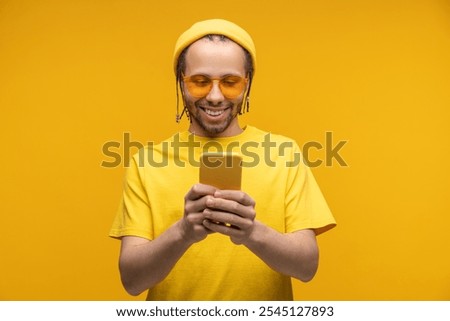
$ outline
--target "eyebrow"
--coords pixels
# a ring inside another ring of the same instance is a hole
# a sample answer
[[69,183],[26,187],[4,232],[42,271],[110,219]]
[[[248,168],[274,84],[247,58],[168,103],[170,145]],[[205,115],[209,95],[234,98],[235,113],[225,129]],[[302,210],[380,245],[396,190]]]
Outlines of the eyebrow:
[[220,76],[213,76],[207,73],[203,73],[199,72],[201,73],[193,73],[188,77],[193,76],[204,76],[210,78],[224,78],[230,76],[235,76],[245,78],[246,76],[247,75],[242,75],[239,73],[226,73]]

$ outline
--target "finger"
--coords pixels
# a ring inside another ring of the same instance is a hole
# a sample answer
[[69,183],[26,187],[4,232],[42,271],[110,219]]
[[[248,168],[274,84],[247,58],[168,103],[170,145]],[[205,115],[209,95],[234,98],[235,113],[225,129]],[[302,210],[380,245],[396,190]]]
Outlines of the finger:
[[245,206],[255,206],[255,201],[246,193],[242,191],[230,190],[218,190],[214,193],[214,197],[219,198],[230,200],[232,200],[241,204]]
[[208,220],[204,220],[203,225],[209,230],[226,235],[232,237],[239,237],[243,235],[242,231],[231,226],[229,226],[222,224],[217,224]]
[[194,239],[195,242],[198,242],[206,238],[208,234],[214,233],[214,231],[209,230],[205,225],[201,224],[197,225],[194,225],[192,228],[186,235],[190,235],[190,238]]
[[211,209],[220,210],[226,212],[233,213],[242,217],[247,218],[253,220],[256,215],[254,208],[251,206],[245,206],[235,201],[219,198],[208,198],[206,201],[207,208]]
[[232,228],[244,230],[252,226],[252,220],[244,218],[240,216],[231,213],[218,211],[213,211],[209,209],[205,209],[204,212],[205,218],[212,222],[217,224],[224,225],[227,227],[232,227]]
[[185,198],[186,202],[188,200],[196,200],[206,195],[213,195],[214,193],[217,189],[214,187],[209,185],[201,184],[197,184],[193,185],[186,195]]
[[202,224],[205,217],[204,213],[200,212],[202,213],[191,213],[187,215],[186,216],[185,218],[188,223],[192,225],[200,225]]
[[203,210],[207,207],[206,203],[208,202],[208,199],[213,198],[211,195],[207,195],[195,200],[187,200],[185,204],[185,212],[186,214],[200,212],[198,213],[203,212]]

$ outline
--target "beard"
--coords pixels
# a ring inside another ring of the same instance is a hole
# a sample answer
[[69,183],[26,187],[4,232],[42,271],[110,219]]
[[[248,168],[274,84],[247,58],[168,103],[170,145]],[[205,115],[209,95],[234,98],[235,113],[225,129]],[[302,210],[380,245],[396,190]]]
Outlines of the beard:
[[[189,108],[189,113],[192,122],[194,120],[208,135],[212,137],[222,133],[228,128],[233,120],[237,115],[239,109],[236,107],[243,103],[241,101],[236,104],[229,101],[222,104],[213,106],[208,103],[204,98],[193,103],[192,108]],[[213,110],[216,108],[226,108],[230,110],[226,118],[222,121],[218,123],[213,123],[207,122],[203,119],[202,115],[203,111],[201,108],[208,108]]]

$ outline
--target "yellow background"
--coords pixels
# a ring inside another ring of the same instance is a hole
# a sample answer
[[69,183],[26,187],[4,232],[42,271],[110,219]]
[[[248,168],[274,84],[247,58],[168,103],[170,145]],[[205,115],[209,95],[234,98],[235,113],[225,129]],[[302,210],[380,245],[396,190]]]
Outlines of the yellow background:
[[[158,141],[188,127],[186,119],[178,126],[175,122],[175,98],[171,59],[174,43],[179,34],[197,20],[218,17],[236,22],[249,31],[257,45],[258,67],[253,89],[251,110],[241,121],[267,130],[293,137],[302,145],[309,141],[325,142],[325,132],[332,131],[335,145],[339,140],[349,140],[339,153],[350,166],[319,166],[313,171],[339,224],[337,228],[319,237],[321,260],[317,277],[308,284],[295,283],[295,298],[302,300],[450,300],[449,171],[450,45],[450,2],[442,0],[366,1],[248,1],[238,0],[216,1],[99,1],[14,1],[0,0],[0,106],[1,110],[0,205],[0,300],[116,300],[143,299],[127,296],[120,283],[117,266],[119,242],[106,237],[120,198],[123,168],[106,169],[100,166],[102,161],[111,159],[102,154],[102,145],[109,141],[121,141],[125,131],[137,142]],[[324,158],[323,150],[310,156]]]

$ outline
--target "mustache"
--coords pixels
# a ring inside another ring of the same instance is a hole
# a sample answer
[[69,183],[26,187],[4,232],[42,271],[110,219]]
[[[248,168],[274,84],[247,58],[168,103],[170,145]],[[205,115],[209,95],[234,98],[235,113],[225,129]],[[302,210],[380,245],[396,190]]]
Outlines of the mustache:
[[212,108],[210,109],[219,108],[227,108],[231,107],[231,108],[235,105],[231,102],[222,102],[219,104],[213,105],[215,104],[211,104],[206,101],[205,101],[199,100],[201,101],[197,101],[193,104],[197,107],[204,108]]

